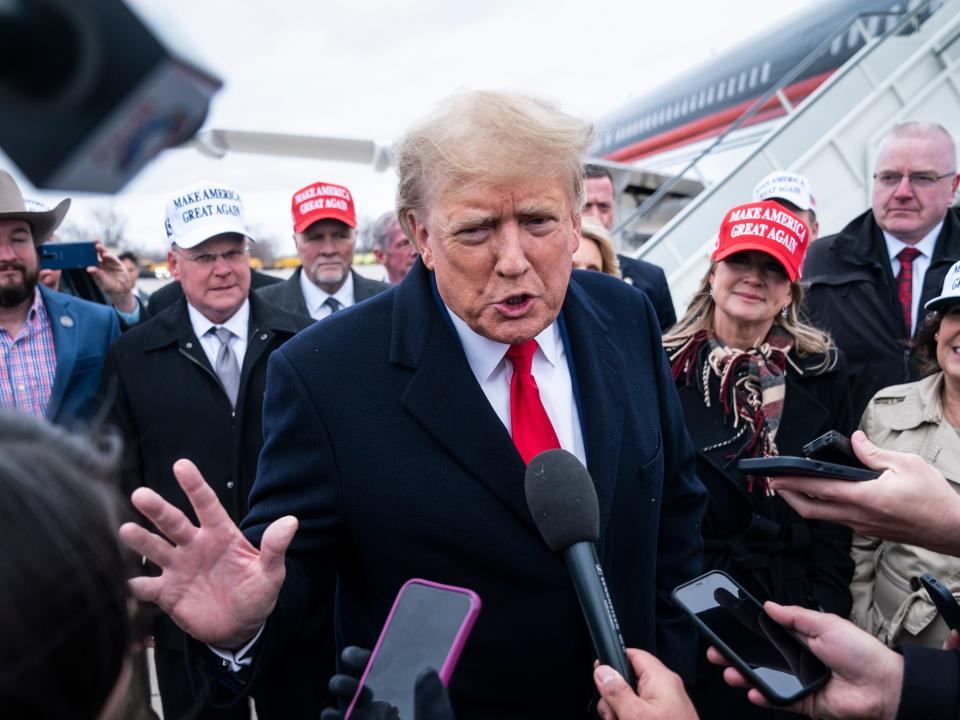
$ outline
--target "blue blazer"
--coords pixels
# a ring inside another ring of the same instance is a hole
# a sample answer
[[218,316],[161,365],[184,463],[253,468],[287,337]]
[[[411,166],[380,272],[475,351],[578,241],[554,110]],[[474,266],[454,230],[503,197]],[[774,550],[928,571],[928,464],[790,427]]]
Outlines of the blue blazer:
[[111,307],[94,303],[40,286],[40,292],[50,320],[55,348],[57,365],[53,387],[45,415],[52,422],[63,425],[79,423],[90,419],[98,410],[98,391],[102,369],[109,345],[119,334],[119,324],[115,311]]
[[[584,717],[593,692],[592,663],[595,656],[563,558],[546,547],[527,508],[522,484],[526,467],[471,371],[457,337],[432,296],[429,273],[420,260],[400,285],[321,321],[291,339],[270,357],[264,411],[265,443],[243,528],[256,544],[268,523],[290,513],[301,522],[287,557],[287,577],[276,608],[267,623],[257,664],[267,665],[297,641],[312,609],[322,605],[334,616],[338,643],[373,647],[399,586],[412,577],[473,588],[484,604],[453,678],[451,692],[458,719]],[[700,525],[706,494],[694,474],[694,455],[660,341],[656,316],[646,296],[601,273],[575,271],[562,309],[580,397],[588,464],[600,501],[599,551],[627,644],[654,651],[689,678],[696,647],[695,635],[668,598],[673,587],[700,573],[702,548]]]

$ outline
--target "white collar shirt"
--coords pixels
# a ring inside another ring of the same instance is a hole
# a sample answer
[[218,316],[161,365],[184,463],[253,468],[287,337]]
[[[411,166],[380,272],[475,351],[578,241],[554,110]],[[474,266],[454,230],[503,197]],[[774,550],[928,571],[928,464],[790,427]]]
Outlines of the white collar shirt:
[[341,309],[354,305],[354,282],[352,270],[347,272],[347,276],[342,286],[333,294],[328,293],[317,286],[308,278],[306,273],[301,270],[299,277],[301,291],[309,314],[314,320],[320,320],[332,314],[333,310],[325,304],[328,298],[332,297],[340,303]]
[[884,230],[883,233],[894,278],[898,275],[900,268],[900,262],[896,257],[905,247],[915,247],[920,253],[913,262],[912,287],[911,291],[912,303],[911,314],[912,322],[911,335],[915,334],[919,319],[920,302],[925,274],[930,265],[936,242],[943,225],[943,220],[916,244],[910,245],[898,239]]
[[238,366],[242,369],[248,338],[250,311],[248,298],[226,322],[218,324],[212,322],[189,303],[188,308],[189,319],[202,348],[208,359],[212,368],[216,368],[216,360],[221,344],[218,338],[213,334],[208,334],[209,329],[223,327],[230,330],[232,334],[228,342],[237,358]]
[[[556,321],[535,337],[539,349],[533,355],[531,371],[539,389],[542,402],[562,448],[572,453],[586,466],[586,456],[582,430],[574,396],[572,378],[565,350]],[[504,356],[510,345],[496,342],[477,334],[457,315],[447,308],[470,367],[487,399],[510,435],[511,432],[510,387],[513,372],[512,363]]]

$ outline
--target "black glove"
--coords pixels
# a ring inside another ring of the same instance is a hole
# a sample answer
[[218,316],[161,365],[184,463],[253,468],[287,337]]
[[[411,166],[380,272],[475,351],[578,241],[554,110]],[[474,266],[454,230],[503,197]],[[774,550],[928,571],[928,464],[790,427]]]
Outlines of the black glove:
[[[407,720],[455,720],[447,691],[435,670],[427,668],[418,676],[415,687],[415,717]],[[346,674],[339,673],[331,678],[329,686],[331,692],[343,706],[348,706],[357,692],[359,681],[371,655],[370,651],[350,645],[341,652],[342,667]],[[398,709],[386,702],[373,700],[371,690],[364,686],[350,720],[399,720]],[[321,720],[343,720],[343,714],[339,709],[327,708],[321,713]]]

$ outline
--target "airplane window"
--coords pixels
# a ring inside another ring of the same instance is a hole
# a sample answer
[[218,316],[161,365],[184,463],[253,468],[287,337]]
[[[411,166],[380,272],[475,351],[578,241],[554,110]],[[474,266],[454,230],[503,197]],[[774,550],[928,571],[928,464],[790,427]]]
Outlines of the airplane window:
[[701,90],[699,93],[697,105],[701,109],[706,106],[706,97],[707,93],[706,90]]
[[707,90],[707,95],[706,102],[708,106],[713,104],[714,100],[714,90],[715,92],[714,86],[710,86]]
[[763,64],[761,71],[761,77],[760,79],[762,83],[766,83],[769,81],[770,77],[771,63],[768,61]]
[[727,95],[730,96],[734,95],[736,91],[736,77],[731,77],[728,83],[727,88]]
[[861,35],[858,29],[857,25],[853,25],[848,32],[847,45],[849,49],[855,48],[861,40]]
[[747,75],[746,71],[742,71],[740,75],[739,80],[739,84],[737,90],[742,93],[746,88],[747,84]]
[[697,96],[698,95],[694,94],[690,96],[690,108],[691,112],[695,111],[698,107]]
[[688,100],[687,98],[683,98],[681,105],[681,114],[686,115],[688,110]]
[[756,87],[759,72],[757,67],[755,66],[750,69],[749,83],[749,87],[752,88]]
[[718,85],[717,92],[717,97],[718,101],[722,101],[725,97],[726,91],[726,85],[723,81]]

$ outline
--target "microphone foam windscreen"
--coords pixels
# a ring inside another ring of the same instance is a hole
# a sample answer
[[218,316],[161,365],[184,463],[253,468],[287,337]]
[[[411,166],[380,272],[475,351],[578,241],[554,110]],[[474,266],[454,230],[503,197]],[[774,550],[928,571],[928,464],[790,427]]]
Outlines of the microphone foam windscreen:
[[599,534],[599,513],[597,496],[592,479],[584,466],[573,454],[561,449],[551,449],[536,455],[528,465],[525,476],[525,491],[528,507],[535,522],[547,545],[555,552],[560,552],[578,542],[596,542]]

